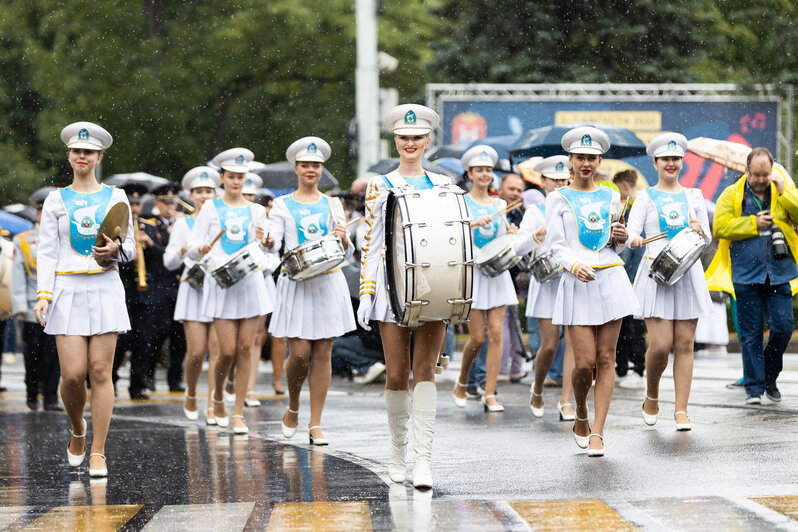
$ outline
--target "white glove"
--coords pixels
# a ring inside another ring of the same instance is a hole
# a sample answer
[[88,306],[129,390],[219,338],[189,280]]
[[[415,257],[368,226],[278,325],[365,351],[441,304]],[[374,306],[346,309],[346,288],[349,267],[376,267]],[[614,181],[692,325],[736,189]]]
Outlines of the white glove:
[[372,296],[367,294],[362,296],[361,295],[357,312],[357,321],[362,328],[367,331],[371,331],[371,327],[369,326],[372,310]]

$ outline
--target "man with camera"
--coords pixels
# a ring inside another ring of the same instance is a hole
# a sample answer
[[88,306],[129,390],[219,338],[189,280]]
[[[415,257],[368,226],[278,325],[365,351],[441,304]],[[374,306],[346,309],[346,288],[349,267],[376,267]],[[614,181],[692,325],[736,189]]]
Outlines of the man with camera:
[[[798,216],[798,190],[779,165],[775,165],[771,153],[765,148],[753,148],[747,159],[747,172],[734,184],[724,190],[717,202],[713,231],[721,243],[715,259],[707,272],[708,284],[718,277],[716,272],[730,270],[733,293],[737,300],[740,336],[747,404],[760,404],[763,392],[771,401],[778,402],[782,397],[775,383],[782,368],[782,358],[793,331],[792,295],[798,287],[798,237],[794,229]],[[767,344],[763,350],[764,323],[766,319],[770,330]]]

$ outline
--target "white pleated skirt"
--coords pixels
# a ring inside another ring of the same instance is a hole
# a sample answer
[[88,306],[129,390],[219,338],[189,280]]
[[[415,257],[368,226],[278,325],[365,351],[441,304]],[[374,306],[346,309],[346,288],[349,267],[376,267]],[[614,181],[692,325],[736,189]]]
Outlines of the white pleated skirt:
[[342,271],[338,270],[328,274],[324,274],[302,281],[294,281],[284,274],[279,277],[276,287],[278,304],[271,318],[269,332],[276,337],[296,338],[308,340],[335,338],[355,329],[356,325],[348,287]]
[[553,323],[559,325],[575,325],[592,326],[601,325],[639,312],[639,306],[633,288],[623,267],[619,266],[596,270],[596,279],[586,283],[578,280],[574,275],[564,271],[560,278],[552,319]]
[[271,274],[264,276],[264,280],[266,287],[266,292],[269,299],[272,303],[274,309],[276,309],[278,305],[278,302],[275,282]]
[[547,319],[552,319],[556,297],[559,285],[559,278],[548,281],[542,284],[537,281],[531,274],[530,276],[528,294],[527,298],[525,315],[529,317]]
[[696,262],[684,276],[672,286],[660,286],[649,275],[651,259],[643,259],[640,264],[634,282],[634,290],[640,305],[640,313],[635,315],[636,319],[653,318],[658,318],[670,320],[685,320],[694,319],[710,313],[712,303],[708,290],[703,269],[700,262]]
[[211,275],[206,275],[203,287],[203,294],[201,312],[214,319],[244,319],[259,316],[264,316],[272,312],[274,307],[274,301],[269,298],[265,280],[260,270],[254,270],[243,279],[227,289],[221,287]]
[[202,306],[203,292],[194,288],[187,281],[181,281],[179,286],[175,308],[174,316],[174,320],[179,322],[188,321],[206,323],[212,322],[212,318],[208,317],[202,313]]
[[114,332],[121,333],[130,330],[130,323],[125,302],[125,292],[117,270],[112,269],[104,273],[88,274],[56,275],[52,300],[49,307],[44,332],[51,335],[91,336]]
[[471,308],[479,310],[486,310],[508,305],[517,305],[518,301],[510,273],[506,271],[495,277],[490,277],[484,274],[478,267],[474,267],[473,272],[473,277],[472,294],[473,302]]

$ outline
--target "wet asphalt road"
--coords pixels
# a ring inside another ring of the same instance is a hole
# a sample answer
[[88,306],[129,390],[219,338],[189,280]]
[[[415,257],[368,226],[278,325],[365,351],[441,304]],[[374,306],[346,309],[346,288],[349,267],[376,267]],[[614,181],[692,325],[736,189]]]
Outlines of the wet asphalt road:
[[[673,389],[669,371],[664,378],[660,399],[660,421],[653,427],[645,426],[639,414],[643,390],[616,390],[605,432],[606,457],[590,458],[572,441],[570,423],[559,422],[556,407],[560,389],[545,389],[546,414],[543,419],[533,419],[527,407],[529,384],[501,384],[499,396],[507,411],[486,415],[477,401],[469,401],[465,409],[456,408],[450,396],[454,371],[448,371],[438,379],[438,416],[433,454],[434,491],[422,492],[390,483],[385,474],[388,444],[381,383],[361,386],[334,377],[323,420],[329,448],[311,448],[301,430],[289,441],[280,434],[280,419],[288,400],[271,394],[271,374],[261,373],[259,387],[264,406],[244,411],[252,433],[245,437],[183,418],[180,394],[157,393],[150,402],[130,402],[123,391],[115,408],[107,448],[109,475],[107,483],[88,482],[87,467],[70,470],[64,455],[68,425],[64,413],[29,412],[24,405],[21,362],[3,366],[3,384],[11,389],[0,398],[0,530],[26,527],[41,530],[90,528],[100,522],[107,529],[189,530],[338,529],[411,530],[645,529],[650,530],[798,530],[798,360],[788,359],[779,384],[785,400],[756,407],[744,405],[744,391],[723,386],[740,375],[738,355],[697,360],[689,411],[694,430],[677,434],[672,418]],[[308,404],[304,394],[299,426],[307,424]]]

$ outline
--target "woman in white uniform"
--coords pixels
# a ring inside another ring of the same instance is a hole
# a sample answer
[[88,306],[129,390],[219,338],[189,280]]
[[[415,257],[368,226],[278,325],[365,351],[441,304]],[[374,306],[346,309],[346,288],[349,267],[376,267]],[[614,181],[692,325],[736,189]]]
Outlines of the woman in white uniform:
[[[617,252],[625,245],[627,235],[623,222],[620,194],[610,188],[597,185],[594,180],[602,156],[610,147],[610,139],[603,131],[590,127],[579,127],[569,131],[562,137],[562,146],[569,154],[575,178],[572,183],[551,193],[546,199],[546,229],[552,252],[564,270],[560,279],[552,320],[554,324],[565,325],[573,347],[575,365],[572,375],[576,407],[576,418],[573,431],[577,446],[588,449],[588,456],[604,456],[604,427],[614,387],[614,360],[622,317],[637,312],[635,295]],[[591,430],[588,416],[587,396],[591,388],[593,366],[597,368],[594,398],[594,422]]]
[[[328,440],[322,432],[321,418],[331,377],[331,358],[333,339],[356,328],[347,284],[342,271],[337,267],[328,272],[305,280],[293,280],[283,272],[277,281],[277,307],[270,322],[269,331],[273,336],[288,338],[289,354],[285,368],[289,399],[289,406],[282,420],[282,433],[288,439],[296,433],[300,404],[300,393],[306,377],[309,381],[310,397],[310,418],[307,431],[310,445],[328,445]],[[275,199],[271,210],[266,243],[267,248],[279,247],[284,239],[286,249],[292,249],[328,235],[339,237],[345,251],[351,255],[353,249],[346,233],[344,209],[340,199],[327,196],[317,189],[323,170],[323,163],[330,157],[331,147],[321,138],[311,136],[298,139],[287,148],[286,158],[291,162],[298,177],[298,188],[294,193]]]
[[[212,318],[201,313],[202,291],[191,286],[185,276],[196,262],[187,256],[189,238],[196,223],[196,219],[205,201],[215,198],[215,190],[220,184],[219,172],[205,165],[191,169],[182,179],[183,189],[189,192],[189,196],[195,207],[194,214],[178,218],[173,225],[168,244],[163,257],[165,267],[173,271],[184,265],[183,275],[178,291],[174,315],[174,319],[183,323],[185,333],[187,350],[184,363],[187,387],[183,412],[189,420],[198,420],[198,410],[196,396],[196,390],[208,344],[208,339]],[[206,413],[206,423],[214,424],[210,399]]]
[[[236,360],[235,397],[232,419],[233,433],[246,434],[249,430],[244,420],[243,410],[250,369],[250,354],[259,319],[271,312],[273,307],[260,269],[256,269],[228,288],[221,287],[211,275],[206,275],[203,287],[201,313],[212,318],[219,342],[220,354],[216,367],[214,393],[214,417],[218,426],[225,427],[231,423],[226,411],[223,393],[226,376],[234,359]],[[233,148],[217,155],[210,163],[222,169],[221,181],[225,191],[223,197],[206,201],[197,218],[188,246],[188,256],[193,260],[198,260],[209,252],[214,267],[219,268],[234,254],[256,240],[257,227],[263,229],[266,224],[265,209],[260,205],[248,201],[241,195],[249,163],[254,157],[252,152],[243,148]]]
[[[559,284],[559,276],[540,284],[534,276],[530,274],[526,311],[526,316],[537,319],[541,338],[540,346],[535,357],[535,377],[532,385],[529,407],[534,417],[542,417],[544,413],[543,392],[544,381],[555,357],[559,341],[561,326],[552,324],[552,317]],[[533,251],[535,258],[541,257],[549,251],[549,241],[546,237],[545,203],[539,203],[526,208],[513,248],[517,255],[525,255]],[[545,193],[549,195],[555,190],[567,185],[570,177],[570,163],[567,156],[553,156],[544,159],[536,164],[533,169],[541,174]],[[574,363],[572,346],[568,335],[564,334],[565,348],[563,362],[563,372],[562,395],[557,407],[561,421],[571,421],[575,419],[571,397],[573,390],[571,382],[571,374]]]
[[[506,305],[518,305],[518,300],[509,270],[491,278],[476,266],[473,273],[472,303],[469,318],[469,329],[470,337],[463,350],[463,358],[459,378],[453,390],[453,398],[456,405],[462,408],[466,406],[466,392],[468,376],[474,362],[485,341],[485,330],[487,325],[487,341],[485,392],[481,400],[486,412],[502,412],[504,408],[495,397],[496,384],[501,362],[503,325]],[[517,227],[509,225],[503,212],[507,206],[506,201],[490,196],[488,190],[493,181],[493,168],[498,158],[496,151],[488,145],[477,145],[466,151],[460,159],[473,188],[465,197],[469,209],[474,220],[471,224],[475,257],[479,255],[479,250],[501,235],[517,232]]]
[[[117,203],[129,204],[124,190],[97,183],[95,169],[102,159],[104,150],[112,145],[112,137],[104,128],[90,122],[77,122],[62,129],[61,138],[68,148],[68,159],[74,173],[71,186],[50,192],[43,205],[38,248],[37,302],[34,308],[35,317],[45,328],[45,333],[55,336],[62,376],[60,391],[66,412],[71,422],[71,437],[66,448],[70,466],[79,467],[85,458],[87,424],[82,416],[87,398],[86,377],[88,372],[92,387],[91,415],[93,436],[89,464],[89,474],[93,477],[107,477],[105,445],[114,403],[114,392],[111,375],[117,335],[130,329],[123,288],[115,262],[132,260],[136,251],[131,229],[122,243],[113,241],[104,234],[98,240],[98,231],[108,210]],[[132,228],[132,219],[128,213],[128,226]]]
[[657,422],[659,387],[661,376],[667,366],[670,350],[674,351],[673,374],[675,389],[675,409],[674,416],[676,429],[682,431],[692,429],[687,412],[693,369],[693,346],[698,316],[710,313],[712,305],[701,262],[697,261],[683,277],[672,286],[660,286],[648,275],[654,258],[679,232],[688,227],[696,232],[709,244],[711,236],[705,202],[700,189],[684,188],[678,182],[688,141],[682,134],[666,133],[656,137],[648,144],[647,151],[658,174],[658,181],[655,186],[639,192],[630,212],[628,228],[630,248],[640,248],[643,244],[642,232],[649,236],[666,231],[667,238],[648,243],[634,282],[634,290],[641,305],[649,336],[649,345],[646,355],[646,396],[641,411],[644,422],[649,426]]
[[412,409],[414,445],[413,485],[419,488],[432,488],[430,463],[435,421],[437,392],[434,381],[436,361],[444,340],[445,324],[441,321],[429,321],[413,329],[399,326],[389,308],[382,272],[383,255],[385,250],[385,206],[391,188],[403,186],[419,189],[428,189],[438,185],[450,185],[449,179],[436,174],[426,173],[422,167],[422,156],[430,142],[430,131],[437,127],[440,118],[433,110],[421,105],[405,104],[394,108],[384,117],[384,125],[394,133],[394,142],[400,158],[398,169],[386,175],[372,178],[366,190],[365,219],[367,228],[361,261],[360,301],[357,314],[359,323],[365,330],[370,330],[369,320],[377,320],[379,324],[386,364],[386,385],[385,398],[391,441],[388,475],[393,482],[404,483],[406,476],[405,453],[406,449],[407,423],[411,413],[411,394],[408,390],[411,367],[410,346],[411,334],[415,333],[412,366],[414,385],[412,393]]

